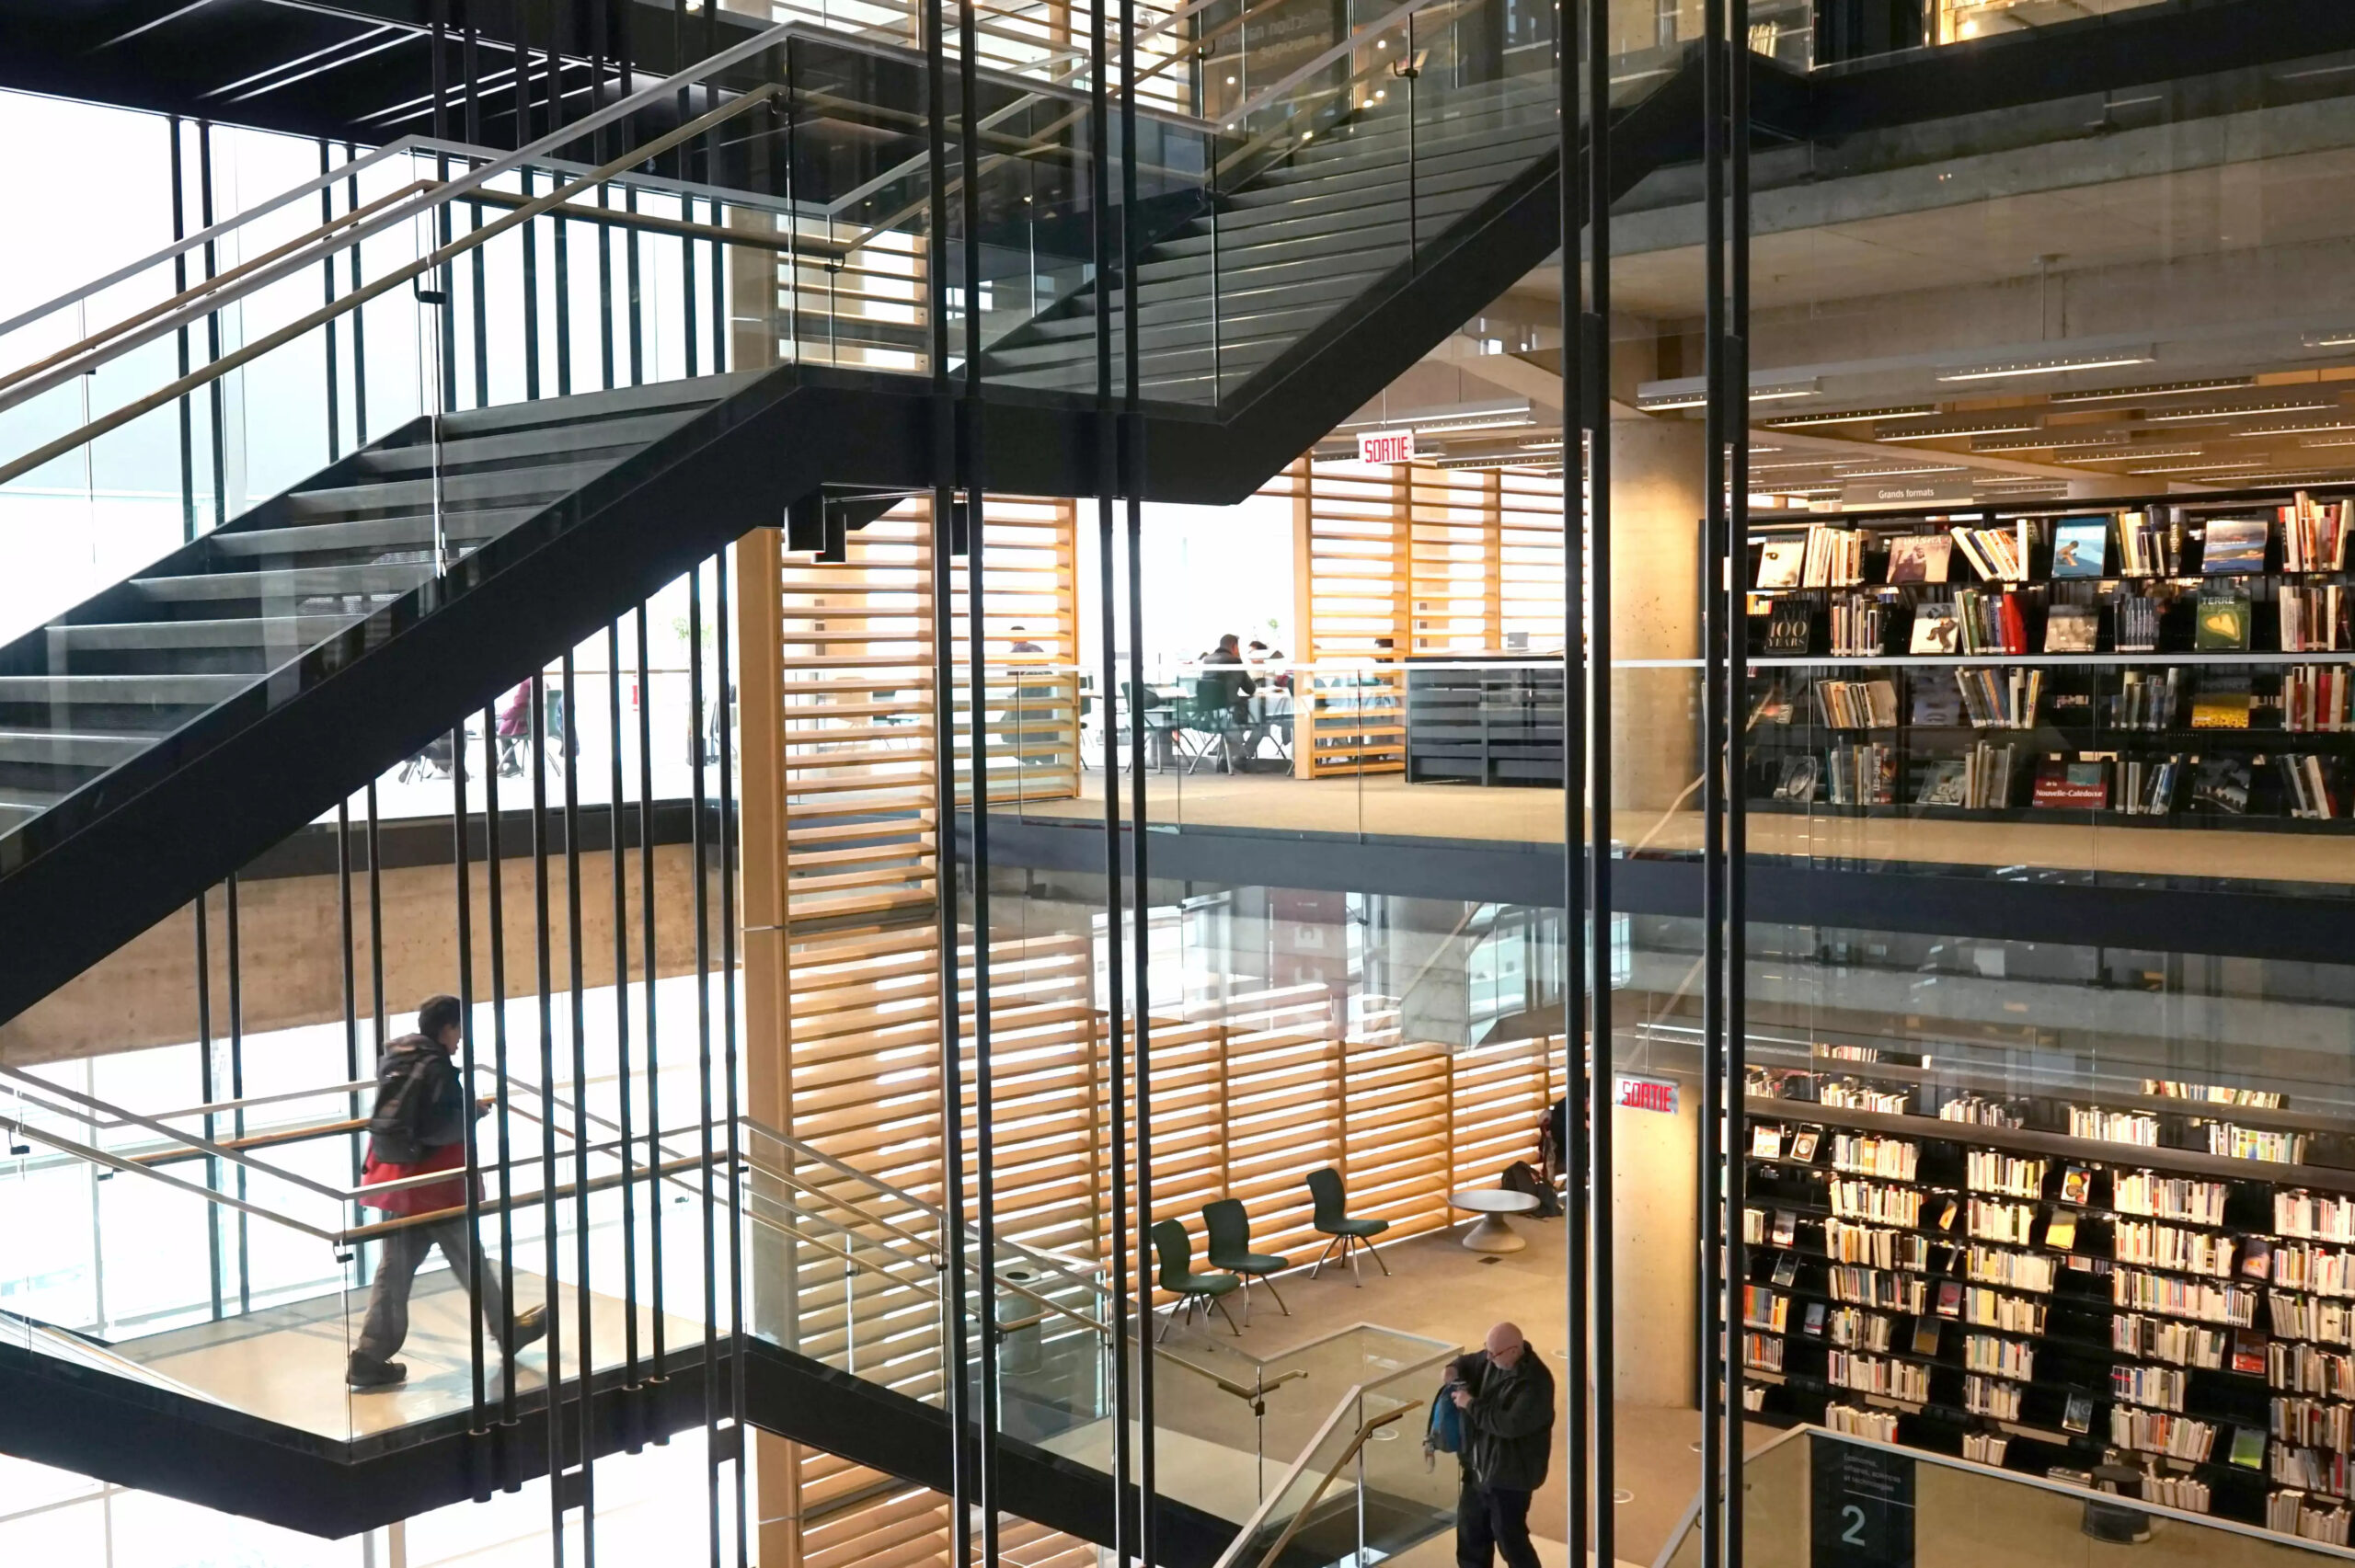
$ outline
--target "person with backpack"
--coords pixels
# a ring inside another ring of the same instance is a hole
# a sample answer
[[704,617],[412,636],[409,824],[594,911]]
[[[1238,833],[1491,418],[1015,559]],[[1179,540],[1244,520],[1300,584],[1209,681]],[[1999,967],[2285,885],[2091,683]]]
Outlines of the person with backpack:
[[1455,1359],[1434,1405],[1428,1448],[1443,1450],[1453,1441],[1461,1467],[1455,1558],[1460,1568],[1492,1568],[1499,1552],[1508,1568],[1537,1568],[1540,1560],[1529,1536],[1528,1515],[1533,1494],[1545,1479],[1550,1461],[1555,1417],[1555,1386],[1552,1374],[1513,1323],[1500,1322],[1488,1332],[1483,1350]]
[[[441,1215],[439,1219],[393,1230],[385,1239],[364,1323],[348,1361],[347,1386],[356,1391],[389,1389],[407,1379],[407,1367],[391,1359],[406,1340],[413,1279],[430,1247],[438,1247],[462,1288],[479,1280],[478,1306],[496,1342],[510,1354],[544,1337],[547,1328],[544,1308],[534,1308],[510,1319],[500,1279],[483,1253],[464,1212],[468,1177],[455,1176],[362,1197],[359,1202],[390,1216]],[[438,994],[419,1004],[417,1032],[390,1041],[378,1063],[378,1088],[368,1127],[370,1144],[361,1180],[366,1188],[440,1171],[460,1172],[465,1167],[467,1122],[488,1110],[488,1101],[470,1105],[454,1059],[463,1038],[463,1008],[457,998]]]

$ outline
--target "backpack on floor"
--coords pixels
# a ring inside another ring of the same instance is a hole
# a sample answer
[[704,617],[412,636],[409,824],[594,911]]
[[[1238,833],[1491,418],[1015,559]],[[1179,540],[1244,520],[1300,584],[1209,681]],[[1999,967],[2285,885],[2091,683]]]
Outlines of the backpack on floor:
[[1499,1184],[1505,1191],[1527,1194],[1535,1197],[1539,1203],[1535,1212],[1539,1218],[1557,1218],[1563,1211],[1559,1199],[1550,1185],[1542,1180],[1527,1162],[1516,1161],[1506,1166]]

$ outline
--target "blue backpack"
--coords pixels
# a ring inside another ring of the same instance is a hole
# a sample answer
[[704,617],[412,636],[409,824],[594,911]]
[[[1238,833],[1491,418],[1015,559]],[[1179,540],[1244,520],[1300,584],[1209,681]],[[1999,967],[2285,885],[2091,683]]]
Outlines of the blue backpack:
[[1427,1458],[1435,1453],[1461,1453],[1463,1447],[1462,1413],[1450,1397],[1452,1383],[1435,1394],[1430,1409],[1423,1448]]

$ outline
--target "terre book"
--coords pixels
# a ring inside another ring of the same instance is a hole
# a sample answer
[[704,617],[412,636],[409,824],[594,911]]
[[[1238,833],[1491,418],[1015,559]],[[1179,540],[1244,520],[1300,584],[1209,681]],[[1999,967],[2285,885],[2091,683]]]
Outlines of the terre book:
[[2051,575],[2054,578],[2098,578],[2106,576],[2109,528],[2107,517],[2063,519],[2056,524]]
[[2203,595],[2197,603],[2195,646],[2197,651],[2246,651],[2250,646],[2250,601],[2245,595]]

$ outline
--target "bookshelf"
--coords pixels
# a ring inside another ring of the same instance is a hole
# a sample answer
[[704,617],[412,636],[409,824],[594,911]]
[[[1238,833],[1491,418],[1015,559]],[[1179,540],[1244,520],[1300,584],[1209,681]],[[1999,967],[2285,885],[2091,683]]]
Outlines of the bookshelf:
[[[1802,1069],[1755,1068],[1743,1106],[1746,1284],[1742,1352],[1753,1420],[1816,1424],[2094,1488],[2097,1466],[2138,1470],[2142,1499],[2342,1545],[2355,1518],[2355,1169],[2304,1159],[2344,1159],[2343,1125],[2268,1097],[2209,1099],[2194,1085],[2144,1084],[2144,1093],[2091,1096],[2048,1085],[2013,1095],[1934,1071],[1925,1058],[1854,1052]],[[2295,1151],[2297,1162],[2216,1150]],[[2217,1140],[2218,1126],[2266,1136]]]
[[1754,809],[1866,816],[1938,815],[1982,820],[2076,820],[2140,827],[2341,831],[2355,816],[2355,589],[2348,579],[2355,501],[2338,494],[2269,492],[2118,505],[2108,510],[2045,506],[1947,516],[1867,514],[1753,531],[1749,555],[1749,691],[1743,791]]

